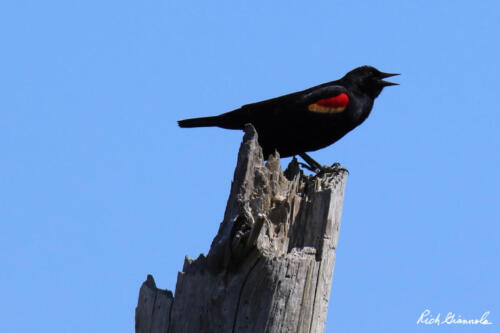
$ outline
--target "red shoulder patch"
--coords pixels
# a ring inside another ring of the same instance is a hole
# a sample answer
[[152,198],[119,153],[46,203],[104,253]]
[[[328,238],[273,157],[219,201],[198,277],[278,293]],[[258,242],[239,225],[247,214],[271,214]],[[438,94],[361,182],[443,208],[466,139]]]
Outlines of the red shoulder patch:
[[334,108],[345,108],[349,102],[349,98],[347,94],[346,93],[342,93],[338,95],[330,98],[322,99],[316,102],[317,105],[324,106]]
[[349,102],[349,96],[345,93],[340,93],[339,95],[329,98],[319,100],[315,103],[309,105],[308,107],[309,111],[319,113],[338,113],[343,112],[346,108]]

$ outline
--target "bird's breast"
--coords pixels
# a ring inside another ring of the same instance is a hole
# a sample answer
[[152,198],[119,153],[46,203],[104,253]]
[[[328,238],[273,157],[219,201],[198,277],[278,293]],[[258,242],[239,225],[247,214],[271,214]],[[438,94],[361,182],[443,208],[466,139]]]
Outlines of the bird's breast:
[[373,99],[371,99],[367,96],[361,95],[351,99],[351,103],[346,113],[346,120],[353,125],[356,126],[362,123],[369,115],[373,106]]

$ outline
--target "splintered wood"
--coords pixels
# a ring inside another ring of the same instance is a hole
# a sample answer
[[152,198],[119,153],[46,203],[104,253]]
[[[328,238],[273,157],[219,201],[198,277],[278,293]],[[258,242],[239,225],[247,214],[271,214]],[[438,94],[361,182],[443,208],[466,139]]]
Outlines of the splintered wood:
[[182,272],[179,272],[174,297],[171,292],[158,289],[150,275],[142,285],[136,310],[136,333],[146,333],[243,332],[247,333],[264,332],[307,332],[316,333],[324,331],[333,273],[347,171],[339,166],[317,176],[306,176],[299,170],[296,160],[292,161],[285,172],[281,170],[279,155],[271,156],[265,165],[255,129],[247,124],[238,156],[238,160],[224,217],[207,256],[202,255],[195,260],[186,258]]

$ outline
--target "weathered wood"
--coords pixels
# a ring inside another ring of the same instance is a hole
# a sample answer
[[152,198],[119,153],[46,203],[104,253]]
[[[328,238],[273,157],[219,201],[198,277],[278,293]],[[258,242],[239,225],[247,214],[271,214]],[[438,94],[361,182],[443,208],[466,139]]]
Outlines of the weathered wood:
[[179,271],[174,299],[170,292],[157,289],[151,275],[141,288],[136,313],[136,332],[156,333],[205,332],[223,333],[228,332],[324,332],[325,322],[333,272],[347,170],[340,168],[335,168],[319,176],[306,176],[298,169],[297,162],[293,159],[285,173],[281,170],[279,156],[272,156],[265,165],[255,130],[251,125],[247,125],[238,157],[237,165],[223,221],[206,257],[202,255],[195,260],[186,258],[182,272]]
[[135,317],[135,327],[137,333],[161,332],[165,332],[168,327],[170,310],[174,299],[171,292],[167,290],[162,290],[157,288],[152,276],[148,275],[146,280],[141,287]]

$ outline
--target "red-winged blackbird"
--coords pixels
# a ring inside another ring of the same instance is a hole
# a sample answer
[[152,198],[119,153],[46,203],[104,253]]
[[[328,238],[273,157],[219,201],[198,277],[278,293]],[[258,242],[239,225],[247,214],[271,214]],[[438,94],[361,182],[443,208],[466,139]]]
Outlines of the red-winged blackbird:
[[322,167],[305,153],[323,148],[335,142],[364,121],[370,113],[375,99],[381,92],[384,87],[398,84],[382,80],[398,74],[383,73],[371,66],[362,66],[351,71],[339,80],[329,82],[301,91],[259,102],[245,105],[238,109],[217,116],[187,119],[178,121],[179,127],[197,127],[216,126],[228,129],[243,129],[245,124],[250,123],[256,128],[265,159],[277,149],[281,157],[300,155],[315,169]]

